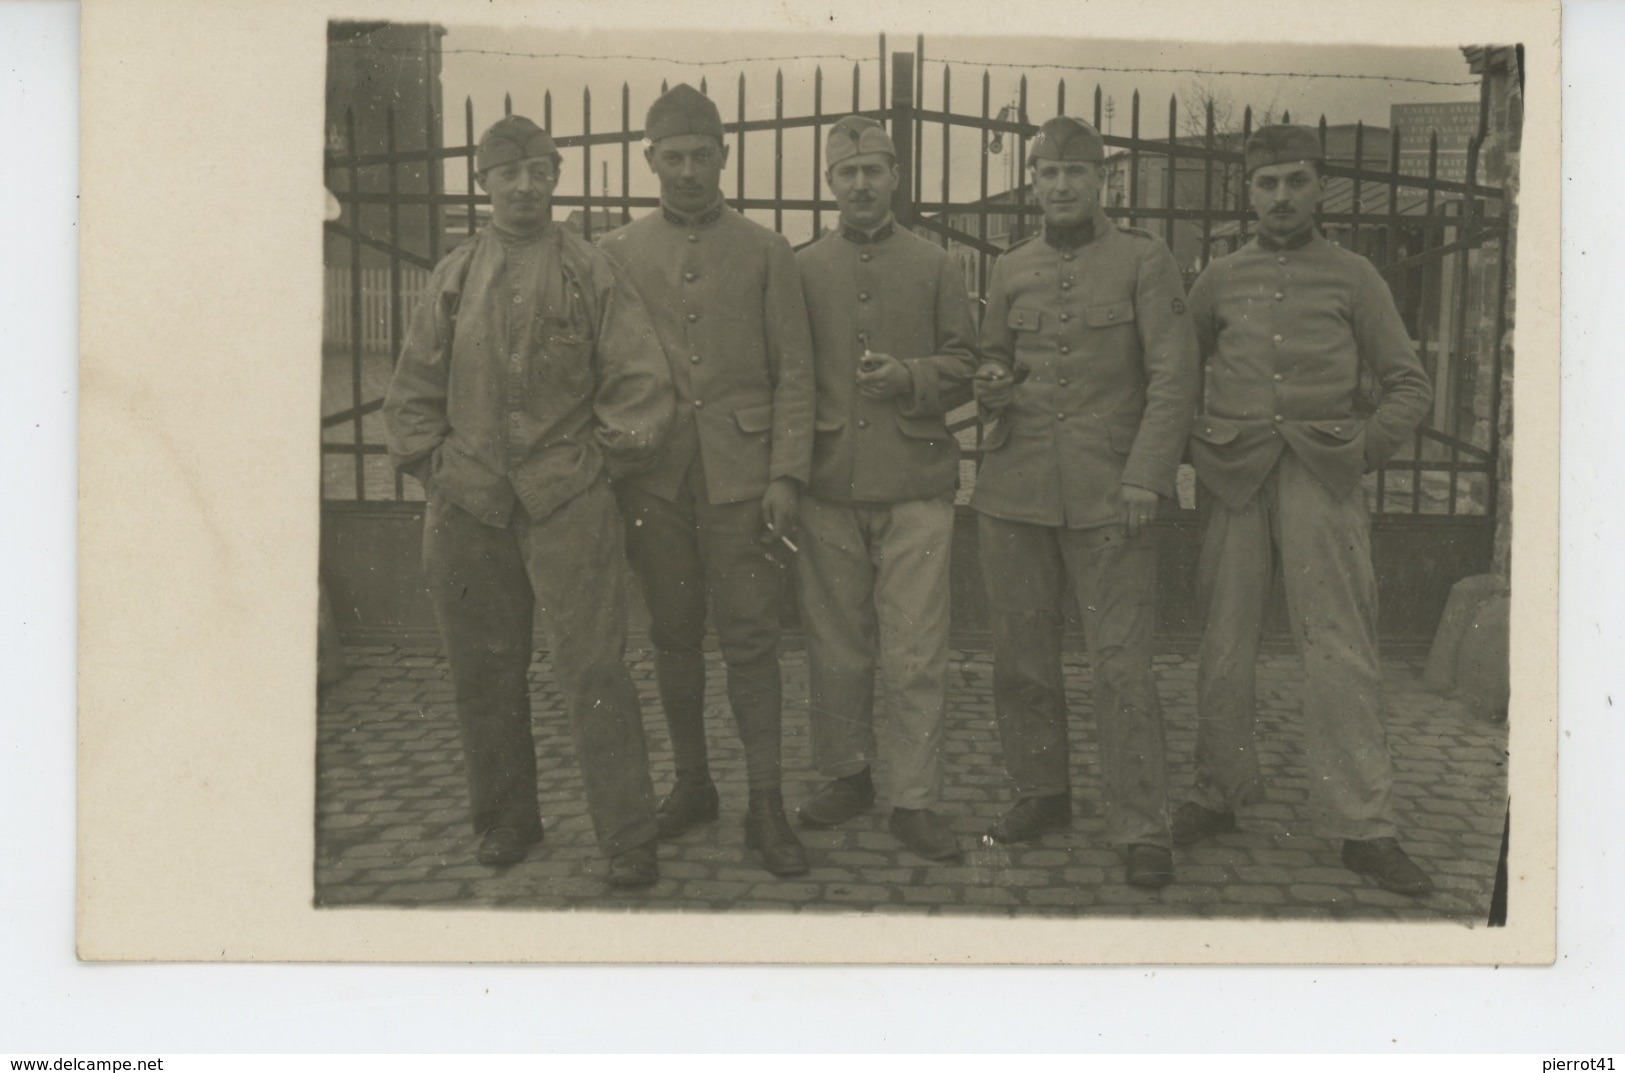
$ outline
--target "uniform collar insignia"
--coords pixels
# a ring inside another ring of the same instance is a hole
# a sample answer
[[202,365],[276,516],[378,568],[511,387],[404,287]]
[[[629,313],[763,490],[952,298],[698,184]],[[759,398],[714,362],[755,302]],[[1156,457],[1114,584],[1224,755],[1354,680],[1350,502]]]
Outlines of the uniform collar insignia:
[[1257,236],[1257,241],[1262,248],[1269,251],[1288,251],[1300,248],[1308,244],[1317,234],[1316,228],[1312,225],[1279,239],[1262,233]]
[[1060,226],[1045,224],[1043,233],[1044,241],[1053,248],[1065,250],[1078,248],[1095,239],[1095,220],[1091,217],[1076,225]]
[[889,214],[885,221],[872,231],[867,231],[847,225],[843,223],[840,231],[842,237],[848,241],[858,244],[872,244],[881,242],[892,236],[895,232],[895,220]]
[[667,221],[679,226],[702,226],[715,222],[721,215],[726,202],[720,194],[713,204],[697,213],[692,214],[686,213],[662,201],[661,212]]

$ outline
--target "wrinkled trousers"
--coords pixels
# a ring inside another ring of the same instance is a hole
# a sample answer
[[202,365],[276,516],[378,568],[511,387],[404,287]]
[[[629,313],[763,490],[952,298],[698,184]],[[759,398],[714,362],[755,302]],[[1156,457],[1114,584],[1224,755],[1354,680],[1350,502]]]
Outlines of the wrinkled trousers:
[[528,676],[533,650],[533,615],[539,612],[545,627],[554,675],[567,710],[598,845],[609,856],[656,839],[653,795],[638,694],[623,660],[628,608],[628,581],[614,499],[601,481],[537,523],[517,507],[505,528],[490,527],[442,497],[431,495],[425,519],[424,562],[429,591],[449,659],[476,833],[507,826],[532,834],[540,827]]
[[1206,616],[1197,681],[1198,729],[1194,802],[1215,810],[1229,810],[1262,797],[1261,777],[1254,742],[1257,656],[1273,580],[1283,583],[1292,636],[1306,670],[1302,723],[1312,806],[1318,828],[1326,837],[1362,840],[1396,835],[1390,794],[1394,776],[1386,742],[1376,635],[1377,596],[1369,543],[1369,519],[1362,488],[1339,500],[1288,450],[1251,500],[1239,511],[1214,501],[1204,537],[1198,582]]
[[1108,840],[1115,844],[1170,845],[1163,719],[1151,661],[1156,591],[1156,551],[1150,531],[1129,538],[1122,526],[1070,529],[1007,521],[984,514],[979,517],[980,552],[994,634],[994,701],[1006,766],[1019,799],[1070,793],[1070,755],[1061,653],[1064,585],[1070,584],[1080,611],[1094,679],[1093,698],[1099,737]]
[[[921,809],[935,807],[941,791],[941,753],[945,719],[953,507],[948,496],[888,504],[834,503],[805,494],[801,501],[801,536],[796,575],[809,664],[809,722],[815,763],[822,774],[835,778],[857,774],[883,753],[886,761],[888,798],[894,807]],[[877,655],[886,707],[879,751],[874,707]]]
[[672,738],[675,766],[680,771],[703,771],[709,766],[704,715],[706,669],[703,649],[708,617],[714,619],[719,646],[726,668],[727,694],[746,755],[747,777],[750,790],[779,790],[781,780],[782,684],[778,655],[779,611],[785,572],[773,549],[757,541],[763,529],[760,499],[714,506],[708,501],[701,464],[696,460],[674,502],[635,487],[621,485],[617,494],[624,523],[626,554],[639,578],[651,620],[650,639],[654,649],[657,686]]

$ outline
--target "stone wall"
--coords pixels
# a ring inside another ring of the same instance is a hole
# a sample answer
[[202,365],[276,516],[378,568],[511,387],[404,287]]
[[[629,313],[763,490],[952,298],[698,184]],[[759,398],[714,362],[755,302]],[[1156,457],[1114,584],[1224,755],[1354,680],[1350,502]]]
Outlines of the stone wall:
[[[1510,576],[1512,501],[1511,475],[1514,445],[1513,380],[1515,362],[1516,258],[1520,150],[1523,103],[1518,50],[1511,46],[1477,46],[1464,49],[1472,71],[1484,80],[1484,92],[1489,104],[1486,139],[1480,151],[1481,182],[1506,189],[1509,233],[1506,245],[1504,331],[1499,341],[1501,362],[1498,411],[1494,409],[1493,380],[1488,376],[1481,377],[1474,411],[1498,425],[1500,448],[1496,477],[1497,489],[1493,572],[1504,579]],[[1477,337],[1493,344],[1498,305],[1502,285],[1499,258],[1488,248],[1480,278],[1482,300],[1471,303],[1478,314]]]

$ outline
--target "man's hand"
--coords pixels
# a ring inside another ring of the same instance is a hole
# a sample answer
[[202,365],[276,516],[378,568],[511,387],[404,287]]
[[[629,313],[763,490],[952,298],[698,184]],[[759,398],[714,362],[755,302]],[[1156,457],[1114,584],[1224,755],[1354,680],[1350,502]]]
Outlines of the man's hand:
[[996,416],[1008,407],[1013,398],[1015,382],[1009,370],[997,362],[985,361],[977,368],[973,381],[973,389],[979,407]]
[[913,378],[907,366],[891,355],[877,352],[866,352],[861,360],[856,378],[858,388],[865,396],[881,401],[898,395],[913,393]]
[[1149,526],[1155,517],[1158,505],[1158,493],[1130,484],[1122,484],[1120,488],[1119,524],[1124,525],[1130,537],[1137,535],[1143,526]]
[[772,481],[762,499],[761,506],[764,529],[759,538],[760,543],[767,545],[782,541],[793,552],[798,522],[800,492],[798,483],[790,478],[780,477]]

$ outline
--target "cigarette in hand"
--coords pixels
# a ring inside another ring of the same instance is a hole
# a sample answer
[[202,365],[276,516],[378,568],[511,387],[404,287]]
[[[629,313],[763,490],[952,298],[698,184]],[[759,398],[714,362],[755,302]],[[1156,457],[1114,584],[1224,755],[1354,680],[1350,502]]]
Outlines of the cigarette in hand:
[[766,525],[768,532],[778,536],[780,540],[791,552],[796,553],[800,552],[798,546],[786,536],[778,534],[776,529],[773,525],[770,524]]

